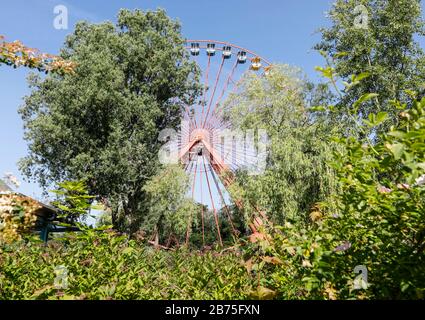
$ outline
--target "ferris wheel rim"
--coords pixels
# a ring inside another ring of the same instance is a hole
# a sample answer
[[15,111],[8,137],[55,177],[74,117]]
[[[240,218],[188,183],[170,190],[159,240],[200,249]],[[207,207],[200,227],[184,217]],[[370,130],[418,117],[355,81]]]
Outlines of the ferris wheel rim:
[[[227,46],[244,51],[248,53],[254,57],[257,57],[261,59],[267,66],[271,66],[272,64],[271,62],[259,55],[253,51],[229,42],[214,40],[207,40],[203,39],[199,40],[195,39],[186,39],[185,42],[186,44],[193,43],[211,43],[223,45]],[[208,47],[201,47],[199,48],[205,49]],[[216,50],[221,50],[220,48],[216,48]],[[190,49],[190,47],[186,47],[186,49]]]

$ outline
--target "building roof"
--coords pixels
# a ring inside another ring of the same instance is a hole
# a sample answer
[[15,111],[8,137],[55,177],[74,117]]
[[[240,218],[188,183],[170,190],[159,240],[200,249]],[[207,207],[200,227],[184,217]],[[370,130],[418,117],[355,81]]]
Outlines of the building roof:
[[0,198],[4,197],[8,202],[13,203],[16,199],[20,203],[26,206],[27,205],[34,206],[36,209],[33,211],[35,215],[46,218],[55,217],[57,213],[57,209],[50,205],[47,205],[35,199],[20,193],[12,191],[7,191],[2,189],[0,192]]

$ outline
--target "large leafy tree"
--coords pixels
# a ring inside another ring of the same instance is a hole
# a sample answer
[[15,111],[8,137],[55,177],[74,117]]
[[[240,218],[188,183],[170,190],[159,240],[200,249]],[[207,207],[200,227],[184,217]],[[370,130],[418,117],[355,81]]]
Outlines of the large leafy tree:
[[20,163],[21,169],[26,176],[38,181],[45,187],[57,181],[72,179],[85,180],[91,193],[112,208],[112,223],[121,230],[133,231],[139,227],[135,223],[145,200],[144,184],[158,169],[159,132],[166,127],[174,128],[178,126],[181,107],[198,93],[197,68],[190,61],[181,36],[179,23],[169,19],[163,10],[149,12],[120,10],[116,26],[109,22],[98,24],[78,23],[73,34],[67,37],[61,56],[76,63],[75,75],[50,75],[43,79],[34,75],[30,77],[29,82],[32,92],[26,99],[20,110],[25,126],[25,138],[29,144],[29,154]]
[[[266,131],[269,140],[267,163],[264,172],[258,175],[249,175],[243,169],[237,173],[237,183],[230,188],[234,198],[243,200],[245,210],[248,220],[252,208],[264,210],[274,222],[279,223],[290,220],[300,222],[308,220],[308,212],[318,202],[324,200],[334,187],[333,173],[325,163],[329,158],[332,145],[325,139],[330,132],[330,126],[317,117],[313,118],[308,110],[308,101],[318,102],[326,98],[326,91],[321,88],[313,90],[299,70],[285,65],[274,65],[266,76],[260,76],[254,73],[247,73],[241,81],[238,91],[229,97],[224,108],[224,115],[231,124],[233,129],[244,131],[250,129],[256,131],[261,129]],[[306,93],[310,93],[307,100]]]
[[[346,105],[356,109],[354,115],[364,119],[374,112],[388,111],[390,120],[386,124],[397,123],[397,113],[390,100],[396,100],[403,102],[410,102],[409,97],[405,90],[423,92],[423,85],[425,78],[425,56],[417,41],[417,37],[424,35],[423,23],[420,0],[337,0],[329,12],[331,27],[321,29],[322,39],[314,48],[325,52],[330,57],[335,66],[335,71],[342,80],[349,84],[344,91],[339,103],[340,109],[346,114]],[[370,93],[380,93],[377,97],[359,105],[354,102],[364,95]],[[363,81],[357,81],[356,75],[360,75]]]

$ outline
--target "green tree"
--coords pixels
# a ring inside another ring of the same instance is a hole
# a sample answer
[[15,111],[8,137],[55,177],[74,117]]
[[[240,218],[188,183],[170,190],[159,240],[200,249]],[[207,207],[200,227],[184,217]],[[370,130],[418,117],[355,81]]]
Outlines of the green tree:
[[89,195],[85,181],[66,181],[58,184],[58,190],[52,190],[53,193],[56,194],[57,198],[52,204],[59,209],[59,213],[60,217],[66,223],[73,224],[80,222],[86,218],[90,211],[93,207],[92,204],[94,196]]
[[29,155],[20,161],[20,168],[26,176],[39,182],[44,188],[56,181],[73,180],[85,180],[91,195],[112,208],[112,220],[114,227],[131,232],[139,228],[131,222],[138,221],[136,215],[140,213],[145,197],[144,184],[158,169],[159,131],[165,128],[178,128],[182,104],[194,98],[198,91],[198,71],[194,63],[190,62],[177,22],[170,20],[162,10],[148,12],[120,10],[117,26],[109,22],[98,24],[78,23],[72,35],[68,36],[61,52],[62,58],[75,62],[77,66],[73,75],[50,75],[43,79],[33,74],[28,80],[33,92],[26,98],[20,111],[25,127],[25,138],[29,145]]
[[178,245],[185,241],[187,233],[192,231],[192,227],[198,224],[197,217],[198,207],[193,200],[187,197],[187,192],[189,188],[190,179],[184,170],[178,165],[170,165],[162,170],[150,180],[146,184],[143,188],[147,195],[146,208],[146,213],[142,218],[139,224],[142,230],[154,238],[156,243],[163,242],[168,246],[172,241]]
[[[265,171],[258,175],[249,175],[242,169],[237,174],[237,183],[230,188],[234,199],[242,199],[246,213],[246,220],[250,220],[250,208],[258,208],[266,211],[275,223],[283,223],[287,219],[295,221],[302,221],[308,219],[308,213],[315,203],[323,200],[335,188],[332,170],[325,163],[329,158],[333,146],[326,138],[331,131],[329,126],[317,118],[311,117],[307,107],[306,92],[311,92],[311,87],[303,78],[299,70],[285,65],[275,65],[266,76],[259,76],[254,73],[247,73],[242,80],[238,92],[230,96],[224,107],[224,116],[231,123],[232,128],[244,131],[250,129],[256,131],[262,129],[267,132],[269,142],[267,163]],[[321,100],[316,96],[315,101]]]
[[[338,105],[342,111],[342,118],[346,119],[346,107],[356,108],[354,115],[360,118],[367,119],[370,113],[382,111],[388,112],[390,121],[386,122],[382,130],[388,129],[389,125],[397,122],[397,112],[389,101],[396,100],[403,102],[411,101],[404,90],[423,92],[423,85],[425,78],[425,55],[416,40],[416,36],[424,36],[424,31],[420,0],[337,0],[329,12],[331,27],[321,29],[322,39],[314,48],[325,52],[331,58],[334,65],[336,74],[345,82],[351,85],[346,86]],[[367,93],[380,93],[378,96],[356,107],[355,101]],[[363,80],[358,82],[360,76]]]

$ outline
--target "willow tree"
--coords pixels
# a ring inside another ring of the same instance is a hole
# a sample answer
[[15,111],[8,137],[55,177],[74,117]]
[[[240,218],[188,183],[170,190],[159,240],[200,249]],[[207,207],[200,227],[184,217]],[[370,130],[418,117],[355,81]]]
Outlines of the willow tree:
[[33,75],[28,79],[32,92],[26,99],[20,110],[25,127],[25,138],[29,145],[29,153],[20,163],[20,168],[26,176],[39,182],[44,187],[63,180],[86,180],[91,194],[112,208],[112,222],[117,229],[131,231],[138,229],[134,222],[139,221],[137,215],[141,214],[145,195],[144,186],[147,180],[156,173],[158,168],[159,132],[165,128],[176,128],[179,123],[181,107],[198,93],[197,68],[190,60],[181,35],[180,24],[170,19],[163,10],[149,12],[120,10],[117,25],[109,22],[94,25],[83,21],[77,24],[74,32],[68,36],[60,56],[77,64],[73,75],[50,75],[44,78]]
[[305,94],[311,91],[311,87],[303,77],[300,71],[286,65],[274,65],[267,75],[262,76],[249,72],[243,77],[236,92],[230,95],[224,106],[224,115],[234,130],[265,130],[268,137],[267,158],[264,172],[257,175],[249,175],[247,171],[241,170],[236,175],[236,184],[230,188],[234,198],[243,200],[245,210],[245,214],[250,214],[251,208],[258,208],[265,211],[274,222],[281,223],[288,221],[302,222],[309,219],[309,213],[316,203],[325,199],[330,192],[335,188],[332,170],[328,166],[326,162],[330,159],[332,146],[327,138],[332,128],[324,122],[314,119],[308,111],[308,104]]
[[147,195],[146,208],[146,215],[141,217],[140,225],[142,230],[153,239],[156,244],[161,243],[165,243],[167,247],[171,244],[179,244],[184,242],[188,239],[193,227],[198,224],[197,213],[199,207],[191,198],[187,197],[187,191],[189,190],[190,180],[184,169],[177,165],[169,165],[160,171],[148,181],[144,187]]

